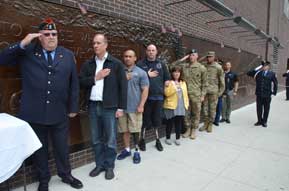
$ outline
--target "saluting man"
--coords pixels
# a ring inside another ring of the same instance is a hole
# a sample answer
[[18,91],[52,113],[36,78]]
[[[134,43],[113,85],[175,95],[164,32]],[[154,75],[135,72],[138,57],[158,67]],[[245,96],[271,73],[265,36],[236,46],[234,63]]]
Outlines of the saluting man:
[[[67,49],[58,46],[58,35],[56,26],[52,19],[45,19],[39,26],[39,32],[29,34],[20,42],[11,45],[5,49],[0,54],[0,65],[9,65],[18,64],[21,66],[22,80],[22,93],[19,117],[29,123],[37,135],[43,146],[34,154],[35,164],[38,173],[39,183],[38,191],[48,191],[48,184],[51,177],[48,166],[48,137],[49,133],[54,149],[54,155],[59,176],[63,182],[69,184],[74,188],[78,189],[83,187],[82,183],[71,175],[71,169],[69,161],[68,136],[69,117],[76,117],[78,110],[78,105],[79,87],[75,59],[73,53]],[[32,43],[34,39],[38,41]]]
[[248,72],[247,75],[254,78],[256,82],[256,88],[255,93],[256,97],[257,115],[258,121],[253,125],[258,126],[268,127],[267,126],[267,122],[269,114],[270,109],[271,97],[272,93],[274,95],[278,94],[277,93],[278,82],[275,73],[269,70],[270,66],[270,62],[268,61],[263,61],[260,66]]

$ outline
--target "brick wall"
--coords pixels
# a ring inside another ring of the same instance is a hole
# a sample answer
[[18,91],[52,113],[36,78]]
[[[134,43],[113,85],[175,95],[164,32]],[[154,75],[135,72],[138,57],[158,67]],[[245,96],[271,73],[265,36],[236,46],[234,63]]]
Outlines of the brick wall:
[[[230,32],[241,30],[241,28],[227,29],[217,29],[221,26],[234,25],[233,21],[229,21],[206,25],[206,22],[213,20],[224,19],[225,18],[214,12],[205,13],[192,16],[187,16],[187,14],[197,11],[209,9],[195,0],[193,0],[170,6],[166,6],[166,3],[175,2],[177,0],[160,0],[156,1],[148,0],[139,0],[135,1],[131,0],[82,0],[82,2],[89,10],[94,12],[132,20],[136,22],[144,22],[159,27],[163,25],[169,26],[173,25],[175,28],[179,28],[182,32],[191,36],[212,41],[217,43],[224,42],[224,44],[231,47],[240,48],[258,55],[264,56],[265,50],[265,46],[261,47],[260,46],[256,47],[251,44],[246,42],[244,38],[238,38],[238,35],[232,35]],[[236,15],[240,15],[243,16],[260,28],[264,30],[266,29],[267,10],[267,0],[258,1],[260,0],[241,0],[243,1],[235,0],[224,0],[224,2],[227,6],[236,11]],[[45,1],[58,3],[69,6],[77,7],[78,0],[47,0]]]

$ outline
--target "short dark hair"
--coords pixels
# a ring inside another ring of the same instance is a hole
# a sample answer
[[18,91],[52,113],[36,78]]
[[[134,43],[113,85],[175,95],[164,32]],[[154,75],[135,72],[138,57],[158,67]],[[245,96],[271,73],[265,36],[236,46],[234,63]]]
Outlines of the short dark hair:
[[178,80],[180,82],[181,81],[185,81],[184,78],[183,74],[183,70],[182,67],[178,66],[175,66],[171,68],[171,79],[175,79],[173,77],[173,72],[177,72],[176,71],[180,72],[180,76]]
[[122,53],[124,54],[128,51],[132,51],[134,54],[134,56],[137,56],[135,51],[132,49],[127,49]]

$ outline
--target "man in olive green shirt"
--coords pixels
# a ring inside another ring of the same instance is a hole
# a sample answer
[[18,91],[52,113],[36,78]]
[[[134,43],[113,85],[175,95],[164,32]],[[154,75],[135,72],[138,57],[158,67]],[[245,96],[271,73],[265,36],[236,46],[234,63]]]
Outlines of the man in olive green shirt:
[[224,74],[222,67],[216,62],[215,61],[215,52],[211,51],[210,50],[207,54],[206,59],[207,57],[207,63],[203,65],[207,68],[207,73],[208,85],[206,95],[203,104],[204,124],[205,125],[198,130],[203,131],[205,130],[208,132],[212,132],[212,125],[214,121],[218,97],[222,95],[225,89]]
[[195,133],[195,129],[198,129],[200,120],[201,105],[203,101],[206,94],[207,84],[207,72],[206,68],[197,61],[198,57],[198,52],[194,49],[192,49],[189,53],[189,54],[185,56],[181,59],[171,64],[174,65],[178,65],[182,67],[184,73],[184,77],[187,84],[188,89],[188,93],[190,104],[189,110],[186,115],[185,120],[185,125],[187,129],[184,135],[182,136],[185,138],[190,137],[191,139],[195,139],[196,137]]

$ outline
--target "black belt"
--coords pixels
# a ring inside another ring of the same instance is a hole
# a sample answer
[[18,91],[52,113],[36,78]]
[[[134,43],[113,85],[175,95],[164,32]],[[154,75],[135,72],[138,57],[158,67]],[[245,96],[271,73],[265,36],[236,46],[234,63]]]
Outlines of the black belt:
[[99,104],[104,102],[102,101],[97,101],[89,100],[89,102]]

